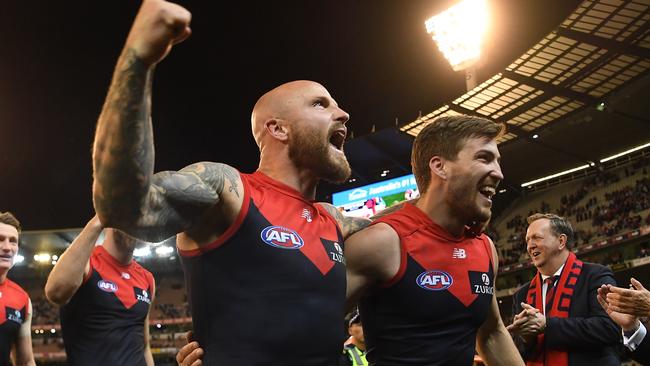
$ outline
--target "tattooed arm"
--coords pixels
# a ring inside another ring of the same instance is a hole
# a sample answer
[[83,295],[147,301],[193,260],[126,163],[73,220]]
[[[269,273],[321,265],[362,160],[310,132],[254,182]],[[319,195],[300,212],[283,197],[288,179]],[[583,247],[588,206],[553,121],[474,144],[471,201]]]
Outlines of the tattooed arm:
[[372,222],[368,219],[355,217],[348,217],[343,215],[336,207],[329,203],[319,202],[320,205],[327,210],[329,214],[333,216],[337,222],[341,230],[342,234],[345,239],[360,230],[368,226]]
[[225,216],[237,216],[229,211],[240,210],[243,197],[243,184],[237,170],[225,164],[210,162],[199,162],[186,167],[178,171],[167,171],[156,173],[152,178],[152,184],[140,207],[139,217],[133,222],[122,221],[119,228],[130,234],[148,241],[159,241],[192,227],[207,210],[213,207],[220,207],[218,212]]
[[130,234],[149,241],[158,241],[188,228],[206,209],[219,203],[224,197],[224,186],[228,186],[228,193],[233,194],[241,183],[238,173],[227,165],[212,163],[197,163],[177,172],[162,172],[154,175],[154,150],[152,125],[150,113],[151,97],[151,84],[155,65],[165,57],[173,45],[189,36],[190,13],[180,6],[161,0],[145,0],[136,16],[122,53],[117,63],[109,91],[97,125],[93,153],[94,174],[93,193],[94,205],[101,222],[106,226],[119,228]]

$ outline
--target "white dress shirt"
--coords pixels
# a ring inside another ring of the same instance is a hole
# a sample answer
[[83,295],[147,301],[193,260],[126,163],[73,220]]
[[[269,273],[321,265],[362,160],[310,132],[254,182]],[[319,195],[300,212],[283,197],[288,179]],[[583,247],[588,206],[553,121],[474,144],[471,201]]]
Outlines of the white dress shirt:
[[640,323],[640,325],[636,331],[628,338],[623,332],[623,342],[626,347],[631,351],[637,350],[636,349],[646,336],[647,330],[643,323]]
[[[544,315],[545,315],[546,308],[545,303],[546,305],[546,294],[548,286],[546,279],[550,277],[552,277],[551,276],[541,275],[542,279],[542,304],[544,304],[544,306],[542,306]],[[563,268],[564,268],[564,263],[554,274],[554,276],[558,276],[558,281]]]

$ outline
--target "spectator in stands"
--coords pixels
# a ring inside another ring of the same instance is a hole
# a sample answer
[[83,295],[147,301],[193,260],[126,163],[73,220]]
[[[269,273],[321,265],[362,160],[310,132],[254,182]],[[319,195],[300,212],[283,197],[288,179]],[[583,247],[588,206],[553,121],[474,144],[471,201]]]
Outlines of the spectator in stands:
[[643,243],[639,251],[638,257],[641,258],[645,257],[650,256],[650,248],[648,248],[648,243]]
[[339,366],[367,366],[368,362],[365,356],[365,343],[360,314],[355,310],[352,314],[348,323],[348,332],[350,337],[344,346],[343,353]]
[[[650,292],[640,282],[631,277],[631,282],[630,289],[622,288],[610,285],[603,285],[598,290],[598,299],[600,304],[607,313],[623,330],[623,343],[632,352],[631,355],[636,361],[646,365],[650,365],[650,335],[647,334],[647,318],[650,317]],[[646,319],[646,325],[640,320],[642,318]]]
[[13,358],[13,365],[36,366],[33,354],[31,333],[32,305],[27,292],[14,282],[7,278],[9,270],[13,267],[19,247],[19,236],[21,229],[20,223],[11,212],[0,212],[0,305],[3,316],[0,320],[0,358],[0,365],[11,365]]
[[553,214],[533,214],[528,219],[529,226],[526,235],[527,249],[528,253],[538,271],[531,282],[521,287],[514,296],[513,307],[514,321],[508,328],[515,336],[515,340],[527,364],[534,365],[540,364],[558,366],[600,365],[598,366],[620,365],[615,347],[619,342],[620,330],[599,305],[596,292],[601,285],[616,284],[612,271],[601,265],[580,261],[569,249],[573,239],[573,230],[569,222],[563,218]]
[[104,366],[124,365],[153,366],[154,362],[149,343],[149,313],[155,292],[155,282],[152,274],[133,260],[133,252],[138,241],[115,229],[106,229],[103,245],[95,245],[104,228],[96,215],[88,223],[59,259],[49,275],[45,288],[46,297],[60,307],[61,327],[69,365],[89,365]]

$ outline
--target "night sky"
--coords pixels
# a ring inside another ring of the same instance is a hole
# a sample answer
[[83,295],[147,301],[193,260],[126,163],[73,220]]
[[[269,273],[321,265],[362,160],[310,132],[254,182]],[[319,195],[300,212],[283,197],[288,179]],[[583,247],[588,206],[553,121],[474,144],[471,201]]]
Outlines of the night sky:
[[[257,149],[250,134],[250,111],[259,95],[283,82],[302,78],[321,82],[351,117],[348,127],[357,136],[368,134],[374,124],[377,130],[408,122],[465,92],[464,74],[453,72],[425,31],[424,20],[455,3],[451,1],[419,0],[366,0],[334,1],[278,0],[241,2],[181,1],[193,13],[192,37],[176,47],[157,68],[154,83],[153,112],[156,148],[156,170],[179,169],[193,162],[207,160],[228,163],[247,173],[258,166]],[[13,210],[27,230],[80,227],[92,216],[90,151],[95,127],[115,63],[140,3],[136,1],[70,1],[58,2],[6,1],[0,16],[0,211]],[[497,73],[559,24],[579,2],[574,0],[491,0],[491,32],[485,45],[486,57],[479,71],[479,82]]]

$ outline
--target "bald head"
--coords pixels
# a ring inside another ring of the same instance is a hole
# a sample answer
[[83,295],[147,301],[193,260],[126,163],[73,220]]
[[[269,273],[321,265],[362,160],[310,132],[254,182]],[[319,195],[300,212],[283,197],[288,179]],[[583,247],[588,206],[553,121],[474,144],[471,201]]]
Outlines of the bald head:
[[266,93],[258,99],[253,109],[251,117],[251,123],[253,135],[258,146],[261,148],[262,140],[264,133],[264,125],[267,120],[275,118],[291,121],[291,115],[300,105],[300,101],[314,93],[326,94],[329,98],[329,93],[321,84],[307,80],[298,80],[283,84]]

